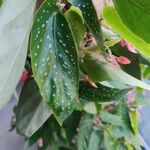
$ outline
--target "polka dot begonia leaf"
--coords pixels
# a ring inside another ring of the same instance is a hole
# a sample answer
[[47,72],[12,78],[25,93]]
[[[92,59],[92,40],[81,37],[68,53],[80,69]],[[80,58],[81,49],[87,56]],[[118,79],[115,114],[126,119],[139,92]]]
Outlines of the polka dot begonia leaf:
[[63,14],[58,11],[56,4],[58,0],[46,0],[38,12],[36,16],[35,21],[32,32],[31,49],[32,62],[33,74],[38,85],[40,89],[41,94],[48,104],[52,109],[55,116],[60,124],[71,114],[73,110],[73,106],[78,96],[78,83],[79,79],[78,62],[77,52],[74,40],[71,33],[69,26]]
[[118,100],[128,91],[127,89],[123,90],[121,90],[113,88],[108,87],[98,83],[97,85],[96,83],[97,87],[97,88],[94,87],[89,84],[90,83],[85,82],[81,81],[83,82],[80,82],[79,94],[79,98],[81,98],[87,101],[100,102],[109,102]]
[[92,1],[93,0],[68,0],[71,4],[77,7],[79,7],[82,12],[84,20],[86,24],[90,31],[96,39],[98,45],[101,51],[105,51],[105,47],[104,45],[102,33],[100,24],[99,23],[98,17]]

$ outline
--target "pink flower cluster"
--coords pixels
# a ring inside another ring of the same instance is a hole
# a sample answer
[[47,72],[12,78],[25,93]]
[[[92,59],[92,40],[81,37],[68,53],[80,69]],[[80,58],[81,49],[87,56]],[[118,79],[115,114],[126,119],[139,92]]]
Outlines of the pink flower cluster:
[[133,53],[137,53],[136,48],[125,40],[122,39],[120,42],[120,45],[123,47],[127,47],[128,50]]

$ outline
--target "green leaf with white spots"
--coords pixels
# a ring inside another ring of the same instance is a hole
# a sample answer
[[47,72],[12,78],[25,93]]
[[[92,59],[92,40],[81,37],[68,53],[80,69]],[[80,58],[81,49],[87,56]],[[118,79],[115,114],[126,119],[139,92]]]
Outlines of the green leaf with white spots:
[[134,87],[134,86],[149,90],[150,90],[150,85],[143,82],[131,76],[122,70],[121,71],[120,67],[116,66],[105,59],[104,56],[101,55],[97,53],[87,52],[86,53],[84,57],[83,56],[82,64],[85,70],[91,80],[96,82],[107,81],[109,80],[118,82],[126,84],[131,86]]
[[16,1],[9,0],[5,0],[2,4],[0,8],[0,71],[1,69],[0,78],[0,109],[1,109],[6,105],[14,91],[17,84],[24,69],[25,61],[27,53],[29,37],[33,19],[35,5],[35,1],[31,0],[14,0]]
[[93,117],[92,115],[86,114],[86,115],[82,117],[80,123],[79,127],[78,140],[78,149],[81,150],[86,150],[88,147],[90,135],[91,135],[93,126]]
[[57,0],[46,0],[38,12],[36,16],[34,25],[32,30],[31,51],[33,74],[38,85],[40,89],[41,94],[53,111],[55,116],[60,124],[73,112],[73,108],[78,96],[78,83],[79,77],[78,64],[78,60],[76,46],[73,38],[68,24],[63,14],[58,11],[56,5]]
[[94,150],[99,150],[100,145],[101,143],[101,139],[102,141],[101,137],[100,128],[99,130],[96,126],[95,128],[93,123],[94,121],[94,120],[93,116],[88,114],[85,114],[81,119],[79,127],[78,137],[77,138],[77,142],[78,150],[91,150],[92,147],[93,149]]
[[82,15],[82,14],[81,10],[77,7],[71,6],[71,7],[65,14],[65,16],[68,22],[71,29],[76,42],[78,47],[79,47],[80,43],[83,38],[86,31],[86,29]]
[[71,4],[77,7],[79,7],[82,12],[84,20],[91,33],[93,34],[96,39],[97,43],[100,48],[101,51],[104,51],[105,50],[105,46],[104,45],[102,33],[100,24],[99,23],[96,11],[93,4],[92,0],[68,0]]
[[98,83],[96,84],[97,86],[97,88],[94,87],[89,84],[90,83],[85,82],[81,81],[83,82],[80,82],[79,94],[79,98],[81,98],[88,101],[99,102],[110,102],[115,100],[119,100],[127,91],[128,90],[120,90],[113,88],[108,87]]
[[18,133],[26,136],[29,137],[33,135],[46,121],[50,116],[52,113],[51,111],[45,102],[46,101],[43,101],[39,91],[39,89],[36,82],[35,82],[33,78],[29,78],[31,79],[26,80],[20,95],[20,97],[18,105],[17,105],[15,113],[16,113],[16,126]]

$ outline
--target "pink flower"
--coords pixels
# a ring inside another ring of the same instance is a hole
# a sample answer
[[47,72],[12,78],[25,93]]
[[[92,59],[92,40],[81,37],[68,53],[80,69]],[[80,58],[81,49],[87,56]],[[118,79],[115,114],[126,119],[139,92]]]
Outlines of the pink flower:
[[94,0],[93,2],[95,6],[96,11],[99,18],[101,16],[102,10],[104,6],[103,2],[100,0]]
[[44,139],[40,138],[37,140],[37,143],[38,147],[41,147],[39,148],[43,147],[43,140]]
[[29,72],[26,70],[23,71],[23,72],[20,80],[24,82],[25,81],[29,78]]
[[121,46],[124,47],[125,47],[127,42],[125,40],[121,40],[120,43]]
[[127,94],[127,99],[129,103],[133,103],[135,100],[136,95],[135,94],[133,90],[131,92],[130,90]]
[[[130,64],[131,62],[127,57],[121,56],[118,57],[114,55],[112,55],[111,62],[112,64],[117,65],[117,63],[118,62],[121,64]],[[117,61],[116,63],[116,59]],[[115,59],[115,60],[114,61],[114,59]]]
[[116,58],[119,63],[122,64],[130,64],[131,62],[128,58],[123,56],[120,56]]
[[120,67],[116,59],[117,59],[117,56],[113,55],[110,56],[110,61],[113,66],[113,67],[117,68],[121,68]]
[[128,50],[133,53],[137,53],[137,52],[134,47],[134,46],[128,43],[127,46]]
[[126,41],[125,40],[121,40],[120,43],[121,46],[123,47],[127,47],[128,50],[133,53],[137,53],[136,48],[132,45]]

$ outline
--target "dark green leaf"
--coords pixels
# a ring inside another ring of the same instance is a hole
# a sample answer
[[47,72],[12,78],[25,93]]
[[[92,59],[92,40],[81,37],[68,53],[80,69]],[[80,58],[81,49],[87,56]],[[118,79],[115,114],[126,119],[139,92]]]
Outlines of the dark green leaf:
[[80,8],[82,12],[84,20],[91,33],[94,35],[101,50],[102,51],[106,50],[105,49],[105,46],[104,46],[102,33],[100,24],[99,23],[96,11],[93,4],[92,0],[70,0],[68,1],[72,3],[71,4],[75,6]]
[[67,138],[70,143],[72,139],[76,134],[77,136],[77,130],[80,120],[81,116],[81,112],[77,111],[75,111],[64,121],[63,126],[65,129]]
[[78,96],[78,83],[79,77],[78,64],[78,60],[76,48],[74,40],[72,36],[71,31],[65,18],[61,13],[56,11],[57,9],[56,4],[57,0],[46,0],[38,12],[36,16],[32,31],[31,50],[32,62],[33,74],[37,82],[40,89],[41,94],[46,101],[52,109],[54,113],[55,117],[56,117],[60,124],[73,112],[73,106]]
[[96,84],[97,86],[97,88],[94,87],[89,84],[90,83],[85,82],[81,81],[83,82],[80,82],[79,94],[79,98],[81,98],[88,101],[99,102],[111,102],[109,101],[119,100],[123,95],[124,94],[125,94],[127,90],[121,90],[110,88],[98,83]]
[[50,110],[46,104],[42,99],[41,94],[40,96],[39,90],[37,84],[34,80],[35,79],[31,78],[26,81],[21,92],[20,99],[15,111],[16,111],[16,122],[17,132],[18,130],[19,134],[22,134],[28,137],[32,136],[44,123],[50,116],[51,115],[51,111]]
[[62,135],[61,131],[61,127],[60,126],[56,120],[52,115],[44,124],[33,136],[29,138],[29,142],[31,146],[33,144],[40,138],[44,139],[43,140],[43,146],[38,150],[46,150],[48,146],[55,148],[54,150],[58,150],[61,146],[68,147],[68,143],[67,142]]

